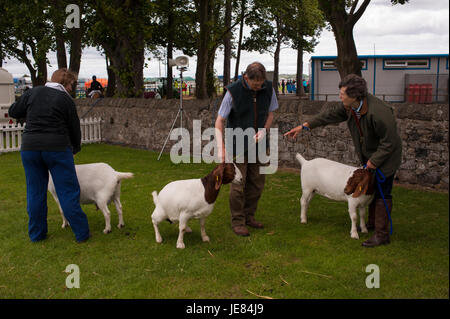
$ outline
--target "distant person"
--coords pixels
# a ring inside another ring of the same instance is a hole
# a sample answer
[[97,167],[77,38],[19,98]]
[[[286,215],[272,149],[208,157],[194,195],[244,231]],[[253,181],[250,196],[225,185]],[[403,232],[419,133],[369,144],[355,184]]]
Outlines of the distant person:
[[96,80],[96,76],[94,75],[92,78],[91,86],[90,88],[90,92],[94,91],[95,90],[101,91],[103,94],[103,88],[101,84],[101,83]]
[[282,90],[282,94],[285,94],[285,90],[286,84],[284,80],[284,78],[281,83]]
[[80,188],[76,174],[73,155],[81,150],[81,138],[80,123],[75,104],[69,93],[74,89],[77,80],[76,75],[63,67],[53,73],[51,81],[42,86],[35,87],[25,92],[9,109],[9,115],[14,118],[26,118],[26,124],[23,135],[20,153],[25,172],[27,192],[27,211],[29,216],[28,233],[32,242],[40,241],[46,238],[47,232],[47,190],[49,178],[49,170],[53,180],[59,201],[65,217],[68,220],[78,242],[86,241],[90,235],[87,217],[80,207]]

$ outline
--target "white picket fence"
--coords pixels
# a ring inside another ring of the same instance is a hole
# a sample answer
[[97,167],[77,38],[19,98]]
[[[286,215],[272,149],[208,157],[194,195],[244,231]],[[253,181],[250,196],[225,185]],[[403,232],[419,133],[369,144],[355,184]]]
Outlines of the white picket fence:
[[[23,130],[24,130],[26,123],[22,125],[21,124],[5,125],[0,126],[0,153],[19,151],[21,146]],[[81,119],[80,122],[81,136],[81,140],[82,144],[87,144],[100,142],[102,141],[101,126],[102,118],[95,118]]]

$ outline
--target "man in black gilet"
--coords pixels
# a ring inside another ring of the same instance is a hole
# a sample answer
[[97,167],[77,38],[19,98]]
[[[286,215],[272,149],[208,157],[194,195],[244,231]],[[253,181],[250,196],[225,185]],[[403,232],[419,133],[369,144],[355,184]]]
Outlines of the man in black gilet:
[[[248,226],[255,228],[263,228],[263,224],[255,220],[254,216],[257,208],[257,204],[263,190],[265,182],[265,175],[260,173],[260,164],[258,160],[249,156],[248,147],[254,147],[258,143],[264,145],[267,140],[265,135],[272,123],[273,113],[278,107],[276,95],[271,82],[266,80],[266,72],[264,66],[257,61],[248,66],[245,73],[241,79],[227,86],[227,91],[222,101],[215,124],[219,154],[219,158],[223,162],[236,158],[235,164],[240,170],[243,176],[243,185],[231,184],[230,191],[230,200],[231,222],[234,233],[240,236],[249,236]],[[253,140],[235,141],[232,148],[225,151],[223,136],[225,120],[227,120],[227,128],[245,130],[253,127],[255,134]],[[244,143],[245,153],[236,155],[236,144],[240,142]],[[240,164],[236,157],[242,157],[244,162]]]

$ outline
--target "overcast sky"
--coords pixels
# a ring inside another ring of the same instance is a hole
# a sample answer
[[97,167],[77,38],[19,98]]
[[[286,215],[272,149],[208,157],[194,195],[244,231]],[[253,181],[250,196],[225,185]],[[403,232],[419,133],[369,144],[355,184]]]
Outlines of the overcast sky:
[[[354,37],[357,49],[359,55],[386,54],[449,54],[449,0],[410,0],[409,4],[392,6],[389,0],[372,0],[365,12],[354,28]],[[105,59],[93,48],[85,48],[83,52],[79,78],[90,78],[94,73],[98,77],[107,77]],[[312,54],[304,54],[304,73],[308,74],[310,56],[337,55],[336,43],[332,32],[324,30],[321,35],[319,42]],[[244,70],[248,64],[254,61],[260,61],[265,65],[267,70],[274,70],[273,57],[269,54],[260,54],[256,52],[243,52],[240,64],[240,71]],[[280,74],[296,74],[296,51],[286,48],[281,51],[280,64]],[[144,77],[166,76],[164,65],[153,58],[144,70]],[[25,65],[15,60],[7,60],[2,66],[16,77],[29,73]],[[196,63],[196,56],[189,58],[189,68],[183,75],[195,77]],[[220,76],[223,72],[223,54],[218,51],[215,63],[215,69]],[[49,53],[48,57],[51,64],[48,68],[49,77],[57,68],[56,57],[55,53]],[[231,62],[232,77],[234,75],[235,63],[234,58]],[[174,57],[182,54],[182,52],[175,52]],[[179,73],[174,69],[176,77]],[[235,32],[239,32],[238,27]]]

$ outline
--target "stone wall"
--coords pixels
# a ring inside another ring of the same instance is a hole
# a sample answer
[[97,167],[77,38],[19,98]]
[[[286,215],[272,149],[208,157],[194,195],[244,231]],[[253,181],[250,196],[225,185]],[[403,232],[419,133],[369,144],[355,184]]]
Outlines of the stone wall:
[[[397,174],[396,181],[403,184],[412,184],[422,187],[430,187],[448,190],[449,176],[448,126],[449,120],[449,104],[418,105],[414,104],[393,104],[401,137],[403,141],[403,155],[402,164]],[[76,102],[80,117],[86,114],[86,117],[101,117],[104,121],[102,128],[104,143],[120,144],[157,151],[161,150],[179,109],[179,100],[133,99],[117,99],[97,100],[87,99],[77,99]],[[338,102],[309,101],[296,99],[279,98],[280,109],[275,113],[273,127],[279,128],[279,167],[300,168],[295,159],[295,153],[300,152],[308,159],[322,157],[352,165],[359,165],[350,136],[345,122],[338,125],[331,125],[298,135],[297,142],[291,142],[282,138],[282,133],[307,120],[325,108]],[[192,120],[197,119],[202,121],[202,131],[209,127],[213,127],[220,100],[183,100],[183,126],[192,132]],[[171,147],[176,141],[169,140],[164,151],[169,152]],[[180,116],[175,126],[180,127]]]

